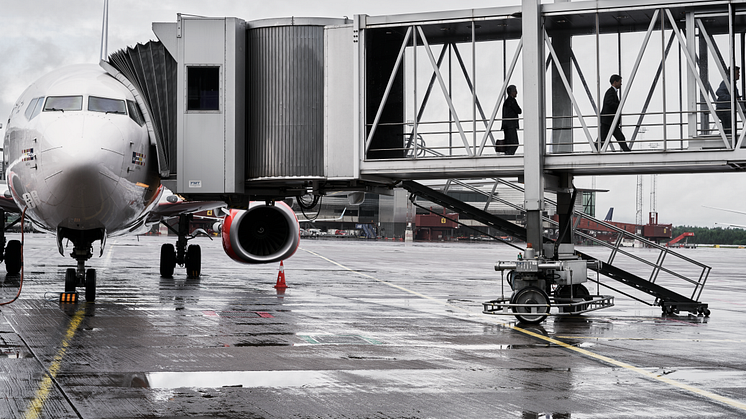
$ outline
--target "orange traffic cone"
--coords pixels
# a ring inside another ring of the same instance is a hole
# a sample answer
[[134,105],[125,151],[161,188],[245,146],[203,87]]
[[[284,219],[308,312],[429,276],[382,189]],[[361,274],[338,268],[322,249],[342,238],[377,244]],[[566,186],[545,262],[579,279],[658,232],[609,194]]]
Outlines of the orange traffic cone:
[[276,285],[275,284],[274,288],[283,288],[281,289],[287,288],[287,286],[285,280],[284,265],[282,260],[280,264]]

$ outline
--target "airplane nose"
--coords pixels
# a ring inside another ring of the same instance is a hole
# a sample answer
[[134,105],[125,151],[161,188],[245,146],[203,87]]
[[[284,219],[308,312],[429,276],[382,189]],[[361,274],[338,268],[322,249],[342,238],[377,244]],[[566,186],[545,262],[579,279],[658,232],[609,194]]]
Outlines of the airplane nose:
[[124,155],[123,151],[124,137],[121,131],[105,116],[78,114],[68,114],[49,125],[46,129],[40,155],[40,168],[49,192],[50,204],[60,206],[57,208],[86,208],[90,211],[101,211],[118,184],[123,164]]

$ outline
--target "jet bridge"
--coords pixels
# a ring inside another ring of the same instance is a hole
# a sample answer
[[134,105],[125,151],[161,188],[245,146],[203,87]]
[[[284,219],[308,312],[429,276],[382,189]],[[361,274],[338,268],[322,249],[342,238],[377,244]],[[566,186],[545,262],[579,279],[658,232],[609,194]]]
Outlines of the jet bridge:
[[[734,1],[614,0],[543,3],[538,0],[517,0],[513,6],[384,16],[355,15],[352,19],[283,18],[254,21],[237,18],[178,15],[175,23],[153,23],[153,30],[174,64],[175,78],[162,77],[171,88],[152,91],[150,82],[132,83],[145,113],[165,114],[163,127],[175,126],[175,136],[153,126],[159,115],[147,115],[165,186],[191,199],[223,200],[233,207],[246,207],[251,199],[275,200],[307,194],[321,195],[338,190],[388,193],[400,180],[517,177],[525,184],[526,239],[531,243],[542,243],[542,213],[545,208],[545,190],[555,190],[561,226],[572,225],[573,177],[583,175],[730,172],[746,169],[744,110],[735,90],[746,91],[745,79],[737,77],[735,66],[746,67],[746,4]],[[601,102],[611,74],[621,74],[620,105],[611,125],[620,124],[631,152],[620,152],[620,145],[610,134],[600,139]],[[503,138],[501,108],[509,85],[516,85],[521,108],[518,153],[506,156],[495,147]],[[114,73],[141,75],[149,71],[130,70],[110,59]],[[718,100],[717,90],[731,92],[729,100]]]
[[[732,103],[718,103],[715,93],[721,81],[732,91],[734,86],[746,91],[743,79],[735,80],[734,66],[746,67],[744,50],[745,6],[737,2],[616,0],[545,3],[525,0],[513,6],[386,16],[356,15],[352,18],[283,18],[254,21],[224,17],[209,18],[178,14],[176,22],[152,24],[162,47],[150,58],[135,50],[136,59],[109,62],[134,83],[154,124],[160,171],[171,190],[190,196],[242,201],[247,196],[275,198],[334,190],[382,190],[399,180],[520,176],[527,181],[531,206],[541,207],[543,189],[557,184],[562,176],[740,171],[746,164],[742,106],[733,94]],[[622,153],[610,133],[596,150],[601,108],[599,103],[613,73],[622,75],[621,105],[613,120],[620,125],[633,152]],[[518,153],[511,156],[495,151],[495,143],[503,139],[501,108],[508,85],[517,85],[521,107]],[[166,75],[168,87],[157,91],[147,74]],[[139,71],[137,65],[149,65],[153,70]]]

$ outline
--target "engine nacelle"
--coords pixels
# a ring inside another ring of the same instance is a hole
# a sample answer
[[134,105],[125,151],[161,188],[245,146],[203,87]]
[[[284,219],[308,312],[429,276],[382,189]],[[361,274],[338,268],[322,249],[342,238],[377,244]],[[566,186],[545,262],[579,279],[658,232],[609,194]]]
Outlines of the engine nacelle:
[[230,210],[230,214],[226,216],[223,222],[221,234],[223,246],[226,254],[236,261],[247,263],[269,263],[287,259],[295,253],[300,241],[300,230],[298,221],[293,210],[283,202],[277,202],[271,206],[259,201],[251,203],[248,210]]

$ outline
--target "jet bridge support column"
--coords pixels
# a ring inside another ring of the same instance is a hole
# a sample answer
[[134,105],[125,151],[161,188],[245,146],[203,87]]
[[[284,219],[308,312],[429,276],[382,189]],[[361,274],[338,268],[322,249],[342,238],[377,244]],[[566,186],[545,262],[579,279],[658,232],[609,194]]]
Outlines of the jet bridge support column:
[[524,125],[524,171],[526,222],[527,234],[527,242],[532,244],[541,252],[543,239],[542,214],[544,207],[544,182],[543,165],[545,138],[546,133],[545,129],[544,82],[545,77],[544,64],[544,45],[543,30],[541,22],[541,7],[540,0],[522,0],[523,52]]
[[[551,153],[573,153],[573,104],[561,78],[560,72],[564,73],[572,90],[572,36],[568,33],[559,32],[552,34],[552,46],[559,60],[559,65],[554,61],[551,67],[552,81],[552,115],[551,128],[552,132],[551,147]],[[555,0],[555,3],[566,3],[570,0]]]

